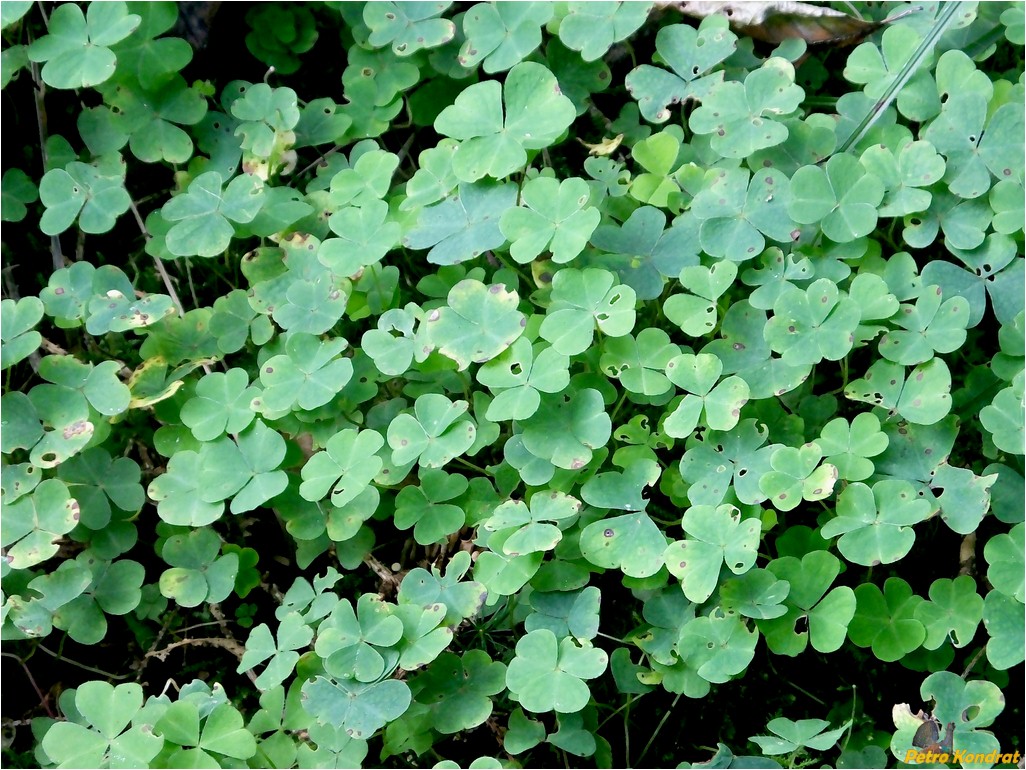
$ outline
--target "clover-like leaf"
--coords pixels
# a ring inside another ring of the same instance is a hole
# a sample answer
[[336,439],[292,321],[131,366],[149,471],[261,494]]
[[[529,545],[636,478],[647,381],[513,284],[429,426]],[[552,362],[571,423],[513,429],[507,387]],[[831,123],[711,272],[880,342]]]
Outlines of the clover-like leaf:
[[805,719],[794,721],[782,717],[771,720],[766,727],[773,735],[753,735],[749,739],[758,744],[765,755],[789,754],[803,747],[819,751],[826,751],[832,748],[841,736],[848,730],[849,722],[833,730],[827,730],[829,722],[819,719]]
[[582,468],[590,462],[595,450],[605,445],[611,434],[612,425],[609,416],[605,411],[601,393],[588,387],[577,391],[555,396],[545,396],[534,415],[523,423],[522,444],[530,454],[547,461],[560,468],[575,470]]
[[459,371],[465,370],[473,363],[483,363],[498,356],[523,334],[527,319],[518,309],[519,298],[516,292],[509,291],[501,284],[486,285],[474,279],[465,279],[454,286],[448,293],[447,304],[428,313],[421,324],[417,334],[426,348],[435,348],[443,355],[457,362]]
[[857,415],[849,422],[841,417],[836,418],[825,425],[816,441],[829,463],[837,468],[839,477],[849,481],[861,481],[871,476],[875,468],[871,458],[880,454],[887,448],[888,438],[880,429],[880,421],[874,414],[866,412]]
[[254,408],[265,413],[277,413],[292,409],[297,405],[303,409],[314,409],[324,405],[349,382],[353,372],[352,360],[339,356],[348,343],[339,337],[324,342],[311,334],[297,333],[290,335],[285,345],[285,353],[271,357],[260,367],[260,380],[265,389],[254,401]]
[[[39,197],[46,209],[40,221],[40,230],[49,235],[57,235],[68,229],[78,217],[78,226],[86,233],[105,233],[112,229],[118,217],[129,209],[131,201],[124,185],[125,165],[120,155],[113,153],[102,157],[94,165],[71,160],[64,168],[53,168],[45,174],[39,184]],[[77,7],[70,3],[67,7]]]
[[204,602],[221,602],[233,591],[239,566],[239,556],[233,552],[218,557],[221,544],[219,537],[211,528],[193,529],[186,534],[173,535],[164,542],[161,554],[163,559],[170,567],[161,574],[159,581],[160,592],[165,597],[174,599],[183,607],[194,607]]
[[779,580],[768,570],[753,568],[735,578],[730,578],[720,584],[720,604],[725,611],[735,611],[746,617],[761,619],[770,619],[780,617],[786,613],[787,609],[782,603],[790,591],[790,584],[785,580]]
[[558,34],[561,41],[569,49],[580,52],[583,59],[587,62],[593,61],[603,56],[613,44],[627,38],[645,22],[652,6],[651,2],[620,2],[616,0],[604,0],[600,2],[567,2],[568,13],[561,21]]
[[991,434],[995,445],[1007,452],[1020,455],[1026,453],[1026,432],[1024,432],[1022,416],[1026,413],[1026,405],[1024,405],[1024,375],[1021,371],[1016,376],[1011,386],[998,392],[991,403],[983,407],[980,412],[980,421]]
[[768,497],[760,488],[760,478],[772,470],[771,458],[779,445],[763,446],[769,436],[765,426],[759,426],[754,419],[744,419],[731,432],[708,432],[701,441],[696,441],[687,449],[679,464],[681,476],[692,485],[686,494],[693,504],[719,506],[732,484],[739,501],[748,504],[760,503]]
[[303,481],[299,490],[303,498],[312,501],[321,500],[330,490],[332,506],[341,507],[353,500],[366,488],[382,468],[382,459],[376,455],[384,443],[384,438],[377,431],[347,429],[337,433],[328,440],[323,451],[312,456],[302,468]]
[[896,153],[884,145],[873,145],[864,152],[860,159],[863,166],[869,172],[883,181],[886,188],[886,193],[879,211],[880,216],[904,216],[928,209],[932,201],[932,193],[927,188],[942,178],[945,170],[945,162],[929,142],[908,139]]
[[972,641],[983,615],[984,599],[977,594],[976,584],[971,576],[961,575],[953,580],[942,578],[932,581],[929,591],[930,601],[924,602],[916,608],[915,619],[923,624],[927,632],[927,637],[923,645],[927,650],[936,650],[949,641],[957,648],[965,647]]
[[392,462],[401,465],[417,460],[423,468],[439,468],[468,449],[473,443],[476,436],[476,427],[472,421],[463,417],[469,406],[466,401],[458,400],[453,402],[441,394],[427,393],[417,398],[413,412],[400,414],[390,422],[387,432],[387,440],[392,452]]
[[559,393],[569,384],[569,357],[544,344],[532,346],[527,338],[519,337],[510,347],[478,369],[477,380],[497,394],[486,411],[487,419],[496,421],[513,419],[525,420],[535,413],[541,401],[540,393]]
[[442,734],[452,734],[471,729],[485,722],[492,713],[493,705],[491,697],[500,693],[505,689],[506,666],[498,661],[493,661],[484,650],[469,650],[461,656],[446,652],[441,654],[428,668],[411,682],[411,688],[419,702],[427,703],[430,707],[432,716],[432,726]]
[[4,172],[0,187],[2,191],[0,199],[0,220],[11,222],[21,221],[27,214],[27,205],[38,200],[38,189],[36,184],[25,172],[18,168],[13,167]]
[[851,297],[839,291],[835,283],[824,277],[814,282],[804,291],[792,285],[783,287],[774,305],[774,313],[765,326],[765,338],[772,349],[782,354],[784,362],[792,365],[814,364],[823,359],[838,360],[847,355],[854,345],[854,333],[861,318],[859,306]]
[[104,681],[87,681],[74,690],[74,704],[79,716],[79,720],[55,722],[47,731],[41,742],[41,748],[52,762],[66,766],[141,765],[148,765],[164,746],[165,737],[154,733],[152,726],[144,723],[132,724],[143,705],[143,690],[137,683],[123,683],[115,687]]
[[666,434],[675,438],[685,438],[691,435],[700,421],[713,430],[731,430],[740,419],[740,410],[747,403],[750,393],[748,383],[736,376],[730,376],[718,382],[722,369],[722,363],[714,355],[685,353],[674,357],[666,365],[667,377],[677,386],[685,390],[687,394],[667,416],[662,427]]
[[637,578],[645,578],[656,574],[663,566],[660,556],[666,549],[666,538],[647,514],[640,512],[595,521],[583,529],[580,541],[581,553],[590,563],[605,568],[619,569],[626,575]]
[[697,30],[690,25],[676,24],[661,28],[656,36],[656,49],[671,71],[645,64],[638,66],[627,75],[625,82],[629,92],[637,101],[642,115],[648,120],[658,123],[664,122],[670,117],[669,106],[703,98],[716,83],[722,81],[722,75],[709,72],[734,52],[737,38],[728,28],[727,19],[719,14],[711,14],[703,19]]
[[414,539],[423,546],[439,542],[462,528],[466,520],[465,511],[460,507],[448,502],[465,493],[468,488],[467,478],[459,474],[448,474],[441,470],[427,469],[420,473],[421,485],[404,487],[396,497],[395,526],[403,531],[414,526]]
[[249,426],[255,416],[250,407],[250,402],[260,392],[257,388],[249,386],[248,376],[244,370],[234,367],[225,373],[213,372],[204,376],[197,384],[195,397],[183,404],[181,412],[182,422],[189,427],[196,439],[200,441],[211,441],[226,433],[236,434]]
[[501,246],[507,241],[500,229],[500,219],[503,213],[515,206],[517,193],[514,185],[477,182],[473,184],[461,183],[456,194],[422,210],[416,223],[402,238],[403,245],[417,249],[431,248],[426,257],[431,264],[452,265],[472,259],[487,251]]
[[112,514],[111,504],[121,511],[134,514],[140,510],[145,501],[145,492],[140,484],[141,470],[135,461],[127,457],[112,458],[108,452],[100,447],[92,447],[66,461],[59,466],[58,477],[68,485],[69,490],[78,502],[81,523],[92,530],[102,530],[110,525]]
[[529,506],[521,501],[508,500],[497,507],[488,518],[480,524],[485,531],[497,531],[512,528],[516,529],[503,542],[502,551],[509,556],[551,550],[562,540],[562,533],[559,525],[568,526],[581,510],[581,501],[559,491],[539,491],[533,495]]
[[712,614],[687,621],[681,629],[677,643],[677,648],[687,668],[706,683],[724,683],[745,670],[754,657],[758,634],[755,629],[749,629],[739,616],[714,611]]
[[553,278],[552,302],[541,326],[540,336],[552,343],[553,348],[564,355],[574,355],[587,349],[592,341],[596,325],[608,337],[620,337],[630,332],[634,325],[636,294],[630,287],[615,283],[615,276],[608,271],[594,268],[579,270],[569,268],[558,271]]
[[833,241],[845,243],[868,234],[876,227],[879,207],[885,195],[884,184],[879,177],[868,173],[854,157],[846,154],[835,154],[823,166],[804,166],[796,171],[791,180],[791,196],[787,209],[792,219],[803,224],[819,223],[824,234]]
[[535,150],[551,146],[577,116],[573,103],[560,92],[555,76],[544,66],[533,62],[524,62],[511,68],[503,84],[490,80],[470,86],[460,93],[453,104],[445,108],[436,118],[434,126],[439,133],[462,141],[452,160],[454,174],[464,182],[474,182],[485,176],[503,178],[524,167],[527,161],[527,150]]
[[455,627],[464,619],[472,617],[478,612],[489,593],[482,583],[472,580],[462,581],[471,565],[471,555],[465,551],[460,551],[451,558],[444,573],[435,565],[430,571],[419,567],[412,570],[404,577],[400,586],[398,598],[400,604],[407,603],[425,607],[440,603],[446,608],[443,625]]
[[363,682],[372,682],[379,679],[396,665],[399,656],[389,649],[401,639],[404,625],[393,613],[394,605],[389,605],[373,594],[363,594],[357,601],[356,610],[348,600],[341,600],[319,626],[314,647],[315,651],[324,661],[325,668],[330,674]]
[[473,6],[463,17],[463,28],[467,39],[460,50],[459,61],[464,67],[472,68],[483,61],[483,70],[488,73],[505,71],[517,64],[541,44],[541,29],[552,17],[552,5],[548,2],[525,2],[512,4],[495,5],[480,3]]
[[783,511],[793,510],[802,500],[813,501],[824,499],[831,494],[838,477],[838,470],[828,463],[819,464],[823,457],[822,449],[813,441],[798,447],[786,446],[778,448],[770,458],[771,470],[763,475],[759,481],[760,489],[777,509]]
[[399,56],[408,56],[422,49],[440,46],[452,39],[456,32],[454,22],[437,17],[450,6],[452,2],[440,1],[401,2],[385,2],[366,6],[363,13],[363,21],[370,29],[368,41],[373,47],[381,47],[390,44],[393,52]]
[[690,116],[689,125],[697,134],[711,134],[711,147],[723,157],[738,158],[745,157],[758,150],[779,144],[787,138],[787,128],[771,118],[772,116],[787,115],[795,110],[804,98],[804,91],[794,83],[794,69],[790,62],[778,57],[772,57],[747,75],[743,84],[735,81],[722,81],[714,84],[704,96],[702,103]]
[[989,636],[986,649],[988,662],[997,669],[1004,670],[1022,663],[1026,657],[1026,643],[1023,638],[1026,631],[1026,612],[1022,603],[999,591],[993,590],[988,593],[984,603],[983,620]]
[[161,211],[164,218],[175,223],[168,231],[166,237],[167,247],[173,255],[210,257],[219,255],[226,250],[235,232],[231,222],[244,223],[253,222],[263,203],[263,186],[259,178],[246,174],[233,179],[222,189],[223,180],[219,173],[212,171],[200,175],[193,180],[186,191],[165,203]]
[[277,641],[273,638],[266,624],[260,624],[252,629],[246,643],[246,651],[239,663],[237,671],[242,674],[266,660],[270,660],[256,680],[254,684],[262,690],[267,690],[283,682],[291,673],[300,656],[297,650],[309,644],[313,637],[313,631],[303,620],[302,616],[297,612],[291,612],[282,619],[277,631]]
[[987,575],[988,579],[995,589],[1021,602],[1024,600],[1024,583],[1022,566],[1024,561],[1022,545],[1026,528],[1020,523],[1011,529],[1008,533],[996,535],[987,541],[984,551],[984,555],[989,565]]
[[837,505],[838,516],[825,524],[820,532],[825,537],[835,537],[839,535],[838,548],[848,561],[867,566],[892,563],[904,557],[912,548],[915,538],[912,526],[926,519],[931,513],[930,503],[918,497],[913,486],[905,480],[884,480],[870,487],[861,483],[849,484],[839,495]]
[[671,295],[663,304],[663,311],[669,321],[679,326],[684,333],[690,336],[699,337],[710,333],[718,322],[716,301],[733,283],[737,275],[737,264],[722,259],[710,267],[699,265],[685,267],[680,271],[679,281],[690,293]]
[[703,250],[711,256],[722,257],[738,262],[754,258],[765,249],[765,236],[779,242],[793,241],[794,223],[787,213],[786,204],[790,197],[790,185],[786,175],[775,169],[760,169],[750,176],[745,169],[714,169],[706,173],[702,189],[697,192],[691,206],[691,214],[701,221],[699,235]]
[[915,619],[916,608],[925,600],[913,593],[908,583],[899,578],[894,577],[886,579],[883,592],[875,584],[865,583],[856,587],[857,610],[848,629],[849,639],[859,647],[871,647],[874,655],[882,661],[894,661],[920,647],[926,639],[926,631],[922,623]]
[[115,73],[116,57],[109,47],[129,36],[139,25],[142,19],[137,15],[129,14],[125,2],[117,1],[96,6],[90,5],[85,15],[77,4],[71,3],[55,8],[49,19],[48,34],[33,42],[28,48],[28,58],[34,62],[46,62],[40,73],[45,83],[55,88],[70,89],[90,87],[104,82]]
[[736,507],[728,505],[713,506],[695,505],[686,510],[682,520],[682,528],[689,535],[688,539],[671,543],[664,552],[663,559],[669,571],[680,580],[684,595],[693,602],[702,603],[709,598],[717,585],[720,568],[725,564],[735,574],[743,574],[754,566],[762,526],[757,518],[741,519],[741,513]]
[[874,363],[864,377],[850,382],[845,390],[847,398],[879,405],[896,412],[911,422],[923,425],[930,425],[940,421],[951,409],[951,375],[943,359],[933,358],[911,370],[906,380],[905,367],[883,360]]
[[77,526],[80,516],[79,503],[70,495],[68,487],[58,479],[48,479],[39,483],[30,494],[23,496],[15,502],[5,504],[4,527],[0,541],[6,553],[5,558],[13,569],[25,569],[48,559],[57,553],[59,546],[57,541]]
[[590,257],[588,263],[615,271],[623,283],[635,290],[638,299],[650,300],[660,296],[666,278],[676,278],[684,267],[698,264],[700,250],[696,235],[697,224],[693,218],[679,217],[669,229],[664,229],[666,218],[664,212],[652,206],[643,206],[633,212],[621,226],[610,224],[600,225],[592,236],[591,243],[605,253]]
[[893,322],[902,328],[889,332],[880,340],[879,353],[888,360],[905,365],[914,365],[929,361],[935,353],[947,353],[959,348],[965,342],[965,328],[969,320],[969,303],[964,297],[955,296],[942,302],[943,292],[939,286],[929,286],[924,288],[914,305],[903,305]]
[[770,572],[790,585],[790,591],[785,601],[787,613],[780,617],[756,621],[771,650],[776,653],[791,656],[799,655],[810,643],[816,651],[827,653],[836,651],[844,643],[850,622],[856,612],[857,602],[854,592],[847,586],[830,587],[840,571],[841,561],[828,551],[814,550],[799,559],[790,555],[771,561],[767,567]]
[[581,647],[569,637],[559,641],[549,629],[539,629],[522,636],[516,646],[516,655],[506,670],[506,684],[512,696],[525,709],[536,712],[556,711],[560,713],[573,713],[584,709],[590,698],[590,691],[584,681],[602,675],[608,660],[606,653],[586,642]]
[[601,595],[597,587],[588,586],[578,591],[534,592],[531,596],[531,606],[534,612],[525,619],[525,628],[528,632],[541,628],[547,628],[559,639],[570,636],[582,641],[594,638],[598,633]]
[[598,224],[601,216],[599,210],[588,205],[590,193],[587,183],[582,179],[575,177],[561,181],[540,176],[527,182],[521,192],[522,200],[525,205],[509,209],[501,216],[500,229],[510,244],[510,255],[520,264],[532,261],[544,251],[550,252],[552,260],[558,264],[569,262],[581,253]]
[[4,299],[0,305],[0,341],[0,369],[6,369],[27,357],[38,349],[42,340],[40,333],[33,330],[43,316],[44,304],[37,297],[25,297],[16,302],[12,299]]

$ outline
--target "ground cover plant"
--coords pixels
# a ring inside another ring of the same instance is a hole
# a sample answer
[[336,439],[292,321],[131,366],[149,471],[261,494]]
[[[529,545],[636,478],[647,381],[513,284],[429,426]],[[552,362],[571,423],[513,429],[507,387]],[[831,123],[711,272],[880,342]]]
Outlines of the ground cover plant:
[[1024,570],[1024,13],[1022,3],[843,3],[843,7],[639,2],[124,3],[2,3],[3,90],[2,525],[3,753],[10,767],[690,767],[909,766],[932,752],[954,767],[1014,766],[1023,750]]

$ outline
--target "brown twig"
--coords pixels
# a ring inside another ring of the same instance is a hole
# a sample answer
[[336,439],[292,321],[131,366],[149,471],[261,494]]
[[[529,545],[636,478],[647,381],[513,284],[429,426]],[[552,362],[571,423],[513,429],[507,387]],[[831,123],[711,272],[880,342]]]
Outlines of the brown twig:
[[[237,652],[234,652],[240,660],[245,652],[245,647],[236,640],[230,628],[227,620],[222,612],[218,603],[211,603],[208,605],[211,614],[220,626],[226,640],[231,642]],[[256,680],[256,675],[252,669],[246,672],[247,677],[255,684]]]
[[51,709],[47,698],[40,689],[26,664],[22,658],[12,653],[6,652],[0,652],[0,655],[14,659],[20,664],[30,683],[40,700],[40,704],[44,707],[48,715],[52,718],[56,716]]
[[159,650],[152,650],[146,653],[145,658],[154,657],[162,662],[166,661],[168,655],[175,649],[188,646],[208,646],[217,647],[228,651],[241,661],[246,648],[233,638],[211,637],[199,637],[186,639],[174,642]]
[[371,554],[367,554],[362,561],[377,575],[381,582],[378,593],[383,597],[388,596],[398,590],[400,581],[392,571],[375,557]]

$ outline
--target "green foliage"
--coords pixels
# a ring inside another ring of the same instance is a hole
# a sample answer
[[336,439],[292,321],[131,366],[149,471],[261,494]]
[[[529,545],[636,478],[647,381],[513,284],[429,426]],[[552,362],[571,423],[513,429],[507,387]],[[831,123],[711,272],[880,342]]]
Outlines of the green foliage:
[[[886,4],[857,3],[869,26],[825,7],[790,7],[788,18],[745,19],[768,4],[736,4],[719,14],[697,4],[496,1],[251,4],[204,15],[175,2],[3,3],[1,78],[10,119],[2,181],[5,269],[0,325],[4,657],[36,686],[9,688],[4,762],[47,767],[677,766],[709,765],[879,767],[904,762],[932,728],[957,751],[1016,751],[1024,625],[1024,502],[1023,15],[1020,3],[929,4],[903,16]],[[815,28],[830,41],[808,44],[792,36]]]

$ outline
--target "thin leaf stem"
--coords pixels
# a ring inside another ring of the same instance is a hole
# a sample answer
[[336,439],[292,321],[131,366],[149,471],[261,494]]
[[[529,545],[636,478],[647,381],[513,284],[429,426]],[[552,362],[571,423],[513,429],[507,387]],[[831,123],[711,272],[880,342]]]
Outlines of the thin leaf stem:
[[682,696],[682,693],[678,693],[669,707],[663,715],[656,727],[652,735],[637,760],[638,765],[642,765],[642,761],[651,747],[662,728],[665,724]]

